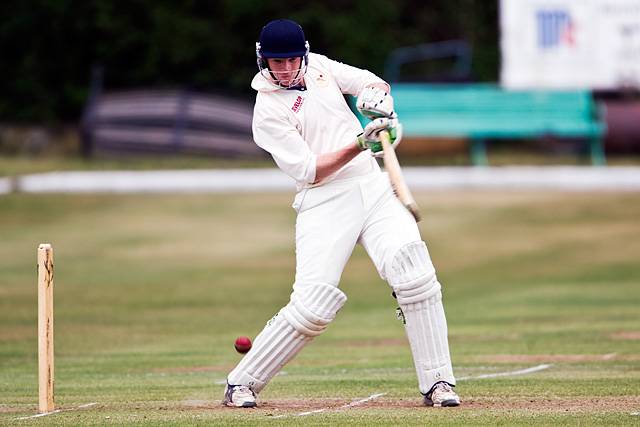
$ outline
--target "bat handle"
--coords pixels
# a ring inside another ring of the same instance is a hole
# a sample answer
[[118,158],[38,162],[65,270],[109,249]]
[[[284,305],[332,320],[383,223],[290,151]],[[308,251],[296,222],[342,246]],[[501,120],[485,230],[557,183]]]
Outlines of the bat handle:
[[392,148],[391,143],[390,135],[388,130],[381,130],[379,134],[379,138],[382,144],[384,150],[385,149]]

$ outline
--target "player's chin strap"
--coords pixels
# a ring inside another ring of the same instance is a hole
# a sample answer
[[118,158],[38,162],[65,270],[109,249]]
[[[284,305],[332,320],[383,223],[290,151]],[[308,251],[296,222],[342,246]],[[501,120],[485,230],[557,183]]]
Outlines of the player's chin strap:
[[291,295],[290,302],[273,317],[254,341],[254,345],[233,371],[228,375],[228,383],[249,386],[255,393],[259,393],[264,387],[280,370],[289,361],[311,340],[322,333],[334,318],[347,299],[346,295],[337,288],[330,285],[321,283],[311,284],[303,284],[297,283],[294,287],[294,291]]
[[416,241],[402,247],[395,256],[391,264],[391,268],[387,275],[399,303],[403,320],[413,356],[419,384],[420,391],[424,394],[428,393],[436,382],[443,381],[455,385],[448,344],[446,320],[442,303],[441,286],[435,275],[435,270],[430,260],[425,243],[421,241]]
[[306,74],[307,66],[306,64],[298,69],[296,75],[291,79],[289,84],[285,85],[280,83],[282,80],[275,75],[289,73],[291,72],[279,72],[273,71],[267,68],[261,71],[261,74],[272,84],[278,87],[278,88],[291,89],[298,86],[302,83],[304,75]]

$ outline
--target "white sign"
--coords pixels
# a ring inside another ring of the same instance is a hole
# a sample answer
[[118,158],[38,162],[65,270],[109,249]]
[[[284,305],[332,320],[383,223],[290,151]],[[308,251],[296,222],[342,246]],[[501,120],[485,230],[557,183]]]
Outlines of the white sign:
[[501,0],[500,7],[502,62],[501,82],[504,87],[516,89],[537,88],[566,89],[617,89],[625,87],[640,87],[640,0]]

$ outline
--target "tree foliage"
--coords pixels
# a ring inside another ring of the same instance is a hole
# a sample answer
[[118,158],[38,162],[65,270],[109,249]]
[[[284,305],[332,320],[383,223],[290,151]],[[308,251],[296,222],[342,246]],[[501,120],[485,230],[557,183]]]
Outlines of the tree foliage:
[[127,1],[87,0],[25,0],[0,3],[0,12],[3,18],[0,22],[0,120],[5,121],[37,121],[54,122],[76,120],[79,116],[89,91],[90,70],[97,65],[104,67],[105,88],[186,86],[204,90],[251,96],[249,82],[256,70],[254,44],[263,25],[271,19],[288,17],[302,24],[313,51],[382,74],[386,57],[394,48],[455,38],[467,40],[474,47],[474,74],[478,80],[495,80],[497,73],[497,3],[478,0],[403,1],[383,0],[318,0],[270,2],[255,0],[133,0]]

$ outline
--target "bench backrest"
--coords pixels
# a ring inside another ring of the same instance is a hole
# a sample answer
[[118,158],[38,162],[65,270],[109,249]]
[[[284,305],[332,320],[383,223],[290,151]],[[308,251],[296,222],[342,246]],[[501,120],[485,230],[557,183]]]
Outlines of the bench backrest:
[[405,134],[409,136],[453,136],[481,138],[530,137],[546,134],[555,134],[561,136],[577,137],[598,135],[602,133],[603,127],[597,120],[595,113],[595,106],[590,93],[586,91],[506,91],[493,84],[460,84],[456,85],[438,84],[398,83],[391,86],[396,110],[404,126]]

